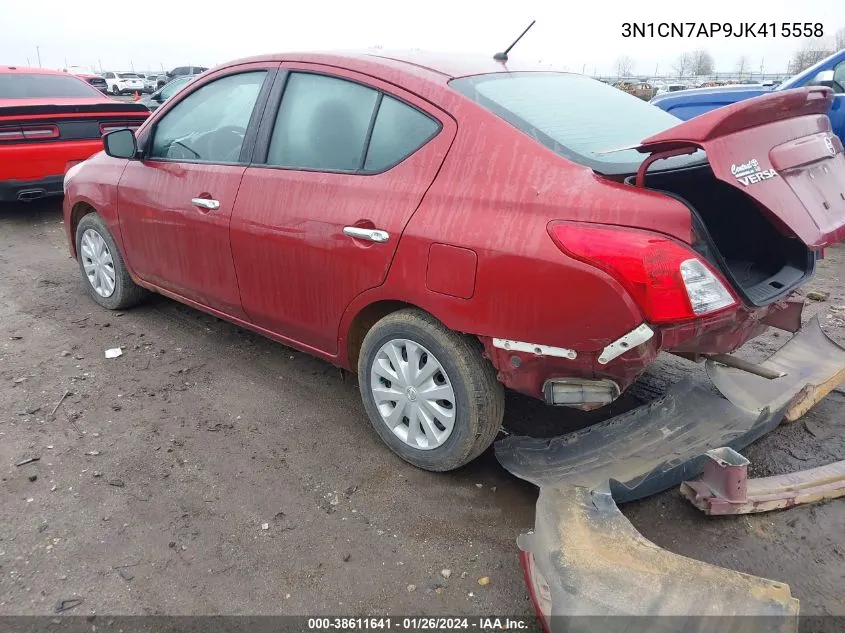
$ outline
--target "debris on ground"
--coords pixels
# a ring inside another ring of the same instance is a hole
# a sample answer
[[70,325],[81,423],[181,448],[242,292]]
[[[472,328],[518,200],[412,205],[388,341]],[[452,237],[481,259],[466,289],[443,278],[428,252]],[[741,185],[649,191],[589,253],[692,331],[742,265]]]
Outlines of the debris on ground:
[[134,574],[126,567],[121,567],[116,569],[121,578],[128,582],[134,579]]
[[445,579],[449,579],[451,575],[451,570],[447,569],[442,569],[440,573]]
[[111,486],[122,488],[125,486],[123,480],[119,479],[110,479],[107,483]]
[[486,586],[490,584],[490,579],[488,576],[484,576],[480,578],[477,581],[480,586]]
[[66,390],[61,397],[57,403],[54,407],[50,414],[51,417],[55,415],[56,412],[61,405],[68,396],[71,395],[71,392]]
[[269,530],[269,523],[265,522],[261,524],[261,529],[267,531],[265,530]]
[[410,593],[415,591],[416,589],[416,585],[412,584],[408,584],[406,590]]
[[40,456],[31,456],[23,459],[15,464],[16,467],[24,466],[24,465],[32,463],[40,460]]
[[820,502],[845,496],[845,460],[806,470],[762,478],[748,479],[747,474],[749,460],[729,447],[722,447],[707,452],[708,460],[705,464],[703,474],[696,480],[683,482],[680,489],[681,495],[707,515],[730,515],[754,513],[790,508],[800,505]]
[[805,295],[807,298],[813,301],[821,302],[825,301],[829,298],[830,294],[829,292],[813,291],[808,291]]
[[37,479],[37,474],[33,474],[28,476],[28,480],[31,482],[35,482]]
[[113,359],[122,356],[123,353],[121,347],[112,348],[105,350],[105,359]]
[[62,599],[56,602],[54,606],[54,613],[60,613],[65,612],[75,608],[81,604],[82,604],[83,600],[79,598],[74,598],[70,599]]

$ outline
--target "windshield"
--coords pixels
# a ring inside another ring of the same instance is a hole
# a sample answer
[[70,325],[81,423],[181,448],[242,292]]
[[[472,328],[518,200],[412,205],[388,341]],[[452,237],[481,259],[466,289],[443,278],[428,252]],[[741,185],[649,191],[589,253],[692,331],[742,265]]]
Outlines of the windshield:
[[40,98],[71,98],[99,96],[99,92],[81,79],[73,76],[30,73],[1,73],[0,78],[0,98],[15,99]]
[[137,74],[133,73],[118,73],[118,77],[124,79],[135,79],[139,78]]
[[[457,91],[476,102],[563,157],[606,174],[633,174],[646,156],[634,150],[611,151],[620,148],[634,146],[650,136],[679,124],[680,120],[665,111],[621,90],[581,75],[549,72],[516,72],[491,74],[455,79],[449,84]],[[653,166],[652,171],[677,167],[699,162],[705,157],[702,151],[694,154],[660,161]]]

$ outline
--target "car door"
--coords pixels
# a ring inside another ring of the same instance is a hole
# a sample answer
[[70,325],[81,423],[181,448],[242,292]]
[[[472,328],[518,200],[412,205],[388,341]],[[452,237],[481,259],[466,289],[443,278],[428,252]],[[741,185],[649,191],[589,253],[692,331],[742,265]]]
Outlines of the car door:
[[337,352],[338,328],[343,312],[357,294],[383,283],[402,232],[437,174],[457,129],[451,117],[416,96],[368,76],[320,65],[283,63],[284,89],[280,99],[272,96],[260,129],[255,162],[246,171],[236,201],[231,224],[232,246],[244,310],[255,324],[330,356]]
[[183,298],[239,318],[243,316],[229,238],[229,223],[236,195],[253,148],[258,123],[278,64],[251,63],[235,67],[208,77],[161,108],[162,112],[139,140],[143,153],[142,159],[129,162],[120,180],[118,190],[118,212],[129,265],[142,279]]

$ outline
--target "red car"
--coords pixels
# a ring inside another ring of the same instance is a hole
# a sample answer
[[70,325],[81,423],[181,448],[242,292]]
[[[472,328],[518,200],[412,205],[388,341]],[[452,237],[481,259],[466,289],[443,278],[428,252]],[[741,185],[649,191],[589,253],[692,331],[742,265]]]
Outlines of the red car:
[[446,471],[474,459],[491,444],[503,420],[503,385],[556,405],[593,408],[612,402],[663,350],[690,355],[731,353],[769,324],[790,328],[801,315],[786,298],[812,275],[819,252],[845,235],[845,156],[825,114],[832,96],[825,87],[787,91],[740,103],[683,123],[658,108],[585,76],[527,69],[468,57],[311,54],[258,57],[231,63],[203,74],[156,111],[136,133],[121,131],[105,135],[105,151],[67,173],[64,215],[71,250],[95,302],[109,309],[127,309],[153,290],[356,372],[366,412],[379,435],[399,456],[424,469]]
[[83,79],[63,72],[0,65],[0,201],[30,200],[51,195],[61,195],[63,178],[68,167],[87,158],[102,149],[102,135],[106,132],[122,128],[137,128],[150,112],[139,104],[119,103],[104,95]]

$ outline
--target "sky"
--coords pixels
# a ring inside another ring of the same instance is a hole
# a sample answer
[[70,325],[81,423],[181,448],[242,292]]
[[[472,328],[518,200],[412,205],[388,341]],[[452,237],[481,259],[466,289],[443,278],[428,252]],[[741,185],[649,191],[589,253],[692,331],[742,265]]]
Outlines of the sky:
[[182,65],[212,66],[245,56],[274,52],[382,48],[387,49],[415,48],[443,52],[492,54],[508,46],[533,19],[538,22],[511,53],[511,58],[552,65],[568,71],[616,75],[616,60],[625,54],[633,59],[635,76],[669,75],[674,61],[681,53],[703,47],[715,57],[716,71],[734,71],[741,56],[747,56],[750,67],[767,72],[785,72],[791,53],[802,45],[802,40],[781,38],[624,38],[622,32],[624,22],[771,23],[822,23],[825,37],[845,26],[845,0],[783,0],[682,2],[678,0],[574,2],[563,0],[433,0],[410,2],[379,0],[337,0],[281,1],[253,0],[191,2],[183,0],[28,0],[0,0],[0,64],[37,66],[39,52],[42,66],[57,69],[72,66],[108,70],[160,70]]

